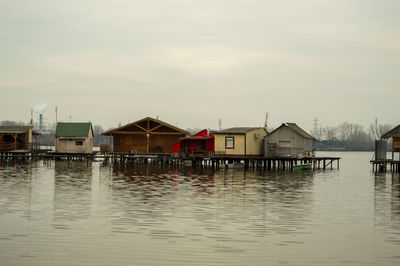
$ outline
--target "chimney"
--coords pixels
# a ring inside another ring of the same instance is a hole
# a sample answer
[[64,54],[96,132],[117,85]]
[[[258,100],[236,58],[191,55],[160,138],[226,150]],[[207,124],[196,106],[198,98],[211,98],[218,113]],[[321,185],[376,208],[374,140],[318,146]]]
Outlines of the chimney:
[[43,126],[43,116],[41,113],[39,116],[39,131],[42,132]]

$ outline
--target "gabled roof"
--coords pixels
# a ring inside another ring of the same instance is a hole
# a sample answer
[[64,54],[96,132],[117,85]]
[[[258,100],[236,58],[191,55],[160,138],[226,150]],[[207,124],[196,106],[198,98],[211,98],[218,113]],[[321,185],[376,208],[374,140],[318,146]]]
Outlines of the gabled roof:
[[27,132],[28,131],[34,127],[32,126],[0,126],[0,133],[18,134]]
[[[144,121],[151,121],[159,124],[169,128],[185,135],[189,134],[188,132],[184,130],[165,122],[160,120],[149,117],[147,117],[134,122],[133,122],[117,128],[107,131],[101,134],[102,135],[110,135],[117,131],[121,131],[125,129],[138,124]],[[146,133],[146,131],[141,131],[144,133]]]
[[[92,124],[89,122],[58,122],[56,128],[55,137],[88,137],[89,135],[90,129],[92,128]],[[93,134],[93,128],[92,130],[92,136]]]
[[295,123],[290,123],[286,122],[288,123],[283,123],[281,126],[274,130],[270,133],[268,134],[270,135],[277,131],[278,130],[283,127],[287,127],[289,128],[304,138],[309,139],[316,139],[308,133],[302,129]]
[[381,138],[386,139],[393,137],[400,137],[400,125],[397,126],[384,134],[383,134]]
[[179,138],[179,140],[203,140],[214,139],[214,137],[212,133],[208,130],[206,129],[204,129],[200,131],[193,135]]
[[234,128],[230,128],[218,131],[212,132],[214,134],[245,134],[252,131],[260,129],[265,129],[261,127],[232,127]]
[[211,133],[212,132],[206,129],[204,129],[200,131],[193,135],[192,137],[209,137],[213,138],[213,134]]

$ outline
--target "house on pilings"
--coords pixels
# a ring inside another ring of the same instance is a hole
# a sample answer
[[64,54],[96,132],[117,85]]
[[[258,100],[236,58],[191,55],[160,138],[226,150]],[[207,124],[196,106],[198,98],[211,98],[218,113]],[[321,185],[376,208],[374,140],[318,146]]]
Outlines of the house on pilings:
[[33,131],[33,126],[0,126],[0,151],[32,151],[41,149],[39,143],[38,145],[37,137],[39,134]]
[[[394,156],[395,152],[398,152],[400,154],[400,124],[389,131],[382,135],[381,139],[382,139],[386,140],[391,138],[392,140],[392,160],[394,160]],[[386,159],[386,151],[384,154]],[[400,159],[400,155],[399,156]]]
[[315,138],[309,134],[301,128],[295,123],[283,123],[281,126],[271,132],[265,137],[264,142],[264,153],[265,157],[313,157],[315,153],[315,148],[314,146]]
[[173,145],[180,140],[179,139],[188,135],[188,132],[177,127],[160,120],[148,117],[137,121],[102,133],[103,136],[108,136],[109,138],[108,147],[102,149],[104,151],[122,153],[130,153],[132,152],[142,154],[169,154],[173,153]]
[[258,157],[263,155],[263,140],[267,133],[266,129],[261,127],[235,127],[231,128],[213,132],[213,134],[215,137],[215,154],[233,157]]
[[181,155],[210,155],[214,153],[214,149],[215,143],[214,135],[206,129],[205,129],[191,136],[184,137],[180,138],[178,142],[173,145],[173,153]]
[[58,153],[93,153],[93,130],[91,122],[58,122],[56,126],[55,139],[55,151]]

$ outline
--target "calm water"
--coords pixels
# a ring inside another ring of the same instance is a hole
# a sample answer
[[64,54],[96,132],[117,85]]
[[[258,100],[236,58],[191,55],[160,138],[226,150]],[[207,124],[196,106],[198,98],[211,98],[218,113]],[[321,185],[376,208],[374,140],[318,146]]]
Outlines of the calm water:
[[388,174],[373,175],[369,162],[373,153],[330,153],[329,155],[342,157],[340,170],[311,172],[284,173],[234,169],[229,170],[153,168],[95,162],[89,166],[85,163],[72,163],[69,168],[65,162],[53,162],[46,166],[42,161],[23,163],[0,163],[0,265],[263,265],[289,264],[294,265],[400,265],[400,189],[399,174]]

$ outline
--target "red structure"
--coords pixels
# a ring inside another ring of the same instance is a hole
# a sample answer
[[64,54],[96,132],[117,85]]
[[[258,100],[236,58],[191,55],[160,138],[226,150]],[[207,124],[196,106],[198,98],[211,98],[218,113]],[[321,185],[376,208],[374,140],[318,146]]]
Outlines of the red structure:
[[203,155],[208,154],[214,152],[214,136],[205,129],[192,136],[180,138],[178,142],[173,145],[173,153],[183,154],[188,155],[197,155],[195,154]]

